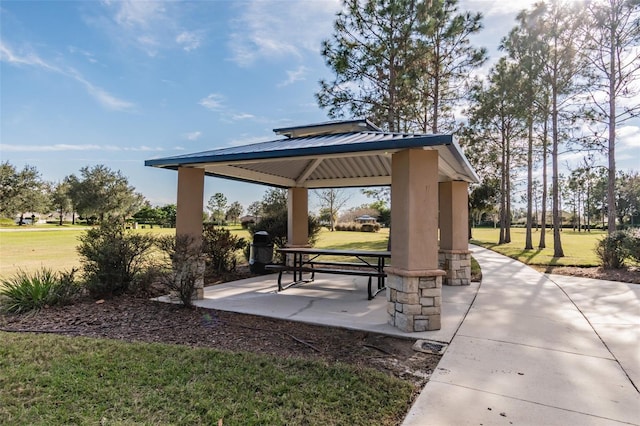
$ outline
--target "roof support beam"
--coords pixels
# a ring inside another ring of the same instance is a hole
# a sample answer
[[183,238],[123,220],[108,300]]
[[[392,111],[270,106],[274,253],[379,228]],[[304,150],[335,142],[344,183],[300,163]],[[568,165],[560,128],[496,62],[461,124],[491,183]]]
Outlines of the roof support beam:
[[296,180],[296,184],[301,187],[304,182],[322,162],[324,158],[318,158],[316,159],[311,161],[302,173]]

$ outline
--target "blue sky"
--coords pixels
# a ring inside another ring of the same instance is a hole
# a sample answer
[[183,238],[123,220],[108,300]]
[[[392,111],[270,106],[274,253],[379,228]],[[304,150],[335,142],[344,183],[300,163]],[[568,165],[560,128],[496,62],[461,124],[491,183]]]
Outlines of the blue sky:
[[[326,121],[326,113],[317,106],[314,97],[320,78],[331,77],[320,55],[320,42],[330,36],[339,1],[330,0],[152,2],[134,1],[1,1],[0,8],[0,158],[20,168],[26,164],[36,166],[45,180],[58,181],[86,166],[103,164],[126,175],[133,186],[155,205],[176,202],[176,172],[145,167],[143,160],[275,139],[273,128]],[[474,41],[488,48],[494,61],[499,40],[513,26],[515,13],[530,2],[467,0],[461,6],[485,13],[485,29]],[[230,202],[239,201],[245,206],[261,198],[266,187],[216,179],[206,178],[205,201],[215,192],[223,192]],[[640,127],[630,124],[618,149],[621,167],[638,168]],[[360,204],[368,200],[355,192],[350,204]]]

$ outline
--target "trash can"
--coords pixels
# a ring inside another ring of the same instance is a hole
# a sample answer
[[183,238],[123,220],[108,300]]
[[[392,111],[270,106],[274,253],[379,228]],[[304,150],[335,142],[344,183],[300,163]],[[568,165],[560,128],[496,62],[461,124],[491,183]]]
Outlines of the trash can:
[[265,273],[265,266],[273,261],[273,250],[274,246],[269,235],[266,231],[259,231],[254,234],[253,241],[250,247],[250,260],[249,258],[250,270],[253,273]]

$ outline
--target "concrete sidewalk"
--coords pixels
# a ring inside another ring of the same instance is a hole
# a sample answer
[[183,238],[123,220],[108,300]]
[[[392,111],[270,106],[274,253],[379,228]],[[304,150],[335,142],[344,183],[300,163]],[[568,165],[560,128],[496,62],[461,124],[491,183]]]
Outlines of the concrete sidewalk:
[[552,425],[583,425],[640,424],[640,395],[637,388],[640,384],[640,285],[541,274],[521,263],[482,248],[472,247],[473,254],[482,267],[483,280],[476,298],[433,375],[415,402],[403,425],[490,425],[499,424]]

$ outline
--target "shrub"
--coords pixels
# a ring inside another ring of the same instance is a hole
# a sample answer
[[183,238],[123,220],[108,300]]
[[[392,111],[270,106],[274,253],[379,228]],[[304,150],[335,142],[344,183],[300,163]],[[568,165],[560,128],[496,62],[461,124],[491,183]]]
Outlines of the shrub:
[[0,286],[0,303],[3,311],[14,313],[22,313],[39,309],[49,306],[66,304],[79,294],[80,288],[76,283],[74,277],[77,270],[73,269],[68,272],[53,273],[50,269],[44,268],[31,274],[21,271],[11,278],[2,280],[2,286]]
[[[288,221],[287,212],[285,211],[280,214],[262,217],[260,221],[255,224],[250,226],[249,230],[252,236],[256,231],[266,231],[269,235],[275,247],[279,248],[286,247],[288,234]],[[309,215],[308,218],[308,234],[309,238],[308,243],[314,245],[318,237],[322,227],[319,221],[316,217]]]
[[625,259],[628,254],[628,234],[624,231],[616,231],[599,241],[595,250],[596,254],[600,260],[602,265],[606,269],[618,269],[623,267]]
[[630,259],[636,263],[640,264],[640,229],[636,229],[627,231],[627,238],[626,242],[627,252]]
[[196,243],[193,237],[188,235],[179,235],[177,236],[166,236],[160,237],[157,241],[157,245],[167,256],[168,262],[162,268],[164,273],[160,274],[161,281],[166,287],[178,297],[185,306],[192,306],[195,292],[199,281],[204,273],[203,268],[205,261],[205,256],[202,243]]
[[244,239],[233,235],[229,230],[211,225],[205,225],[203,236],[203,246],[202,250],[204,254],[207,268],[210,272],[217,273],[221,273],[235,271],[237,262],[236,255],[237,250],[243,249],[248,244]]
[[114,222],[102,222],[98,228],[91,229],[79,237],[80,243],[77,250],[80,255],[89,292],[95,297],[111,296],[121,294],[127,291],[135,280],[138,274],[143,271],[147,260],[146,256],[154,244],[155,239],[153,235],[135,233],[125,230],[122,224]]

